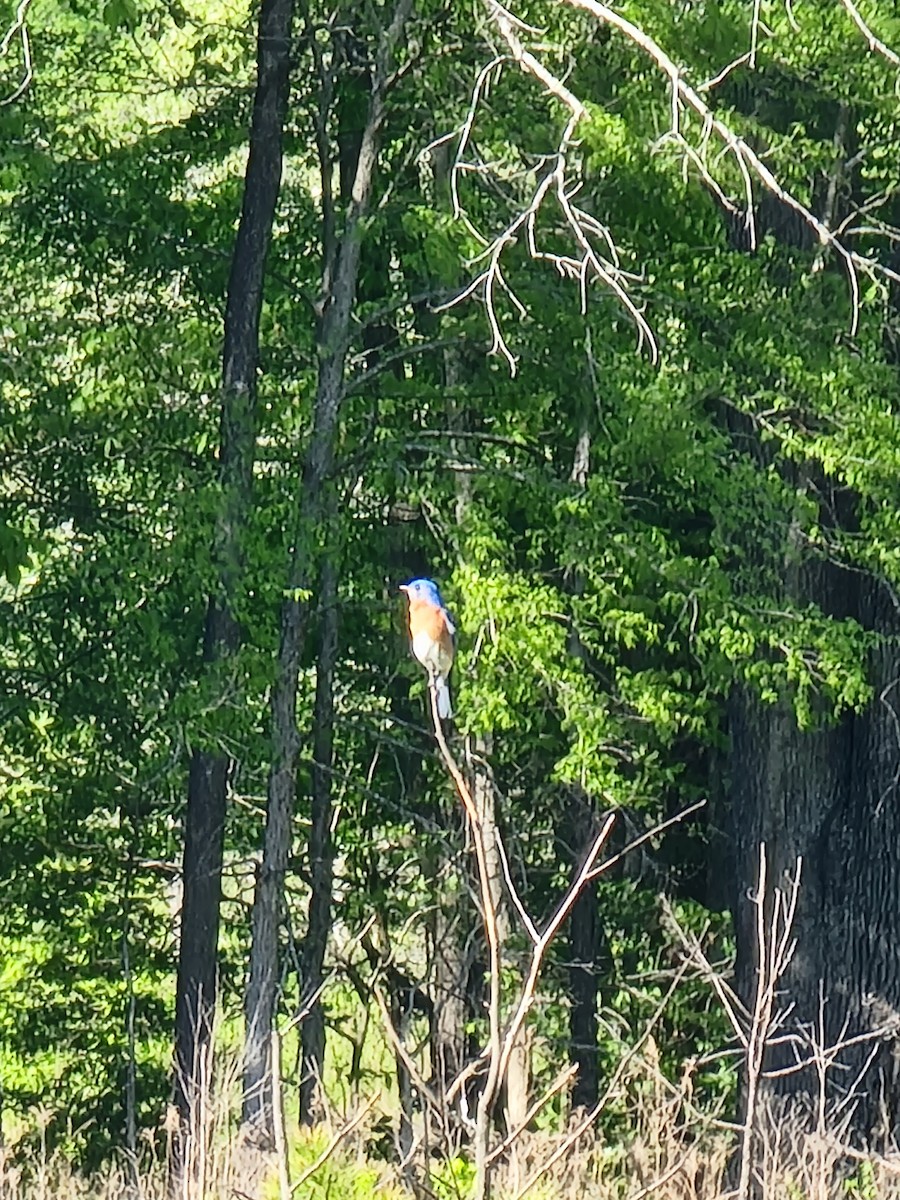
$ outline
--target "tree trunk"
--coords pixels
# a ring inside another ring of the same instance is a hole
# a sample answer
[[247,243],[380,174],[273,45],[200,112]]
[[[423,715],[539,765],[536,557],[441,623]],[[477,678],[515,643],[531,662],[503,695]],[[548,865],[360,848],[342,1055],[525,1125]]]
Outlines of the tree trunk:
[[[793,1005],[784,1030],[798,1039],[769,1047],[764,1066],[785,1069],[788,1073],[760,1080],[760,1109],[749,1114],[761,1136],[774,1136],[768,1112],[785,1128],[785,1110],[805,1128],[837,1120],[836,1105],[851,1087],[857,1095],[840,1109],[851,1139],[883,1147],[900,1132],[900,1093],[897,1088],[900,997],[900,862],[896,850],[900,836],[900,752],[897,683],[900,673],[899,619],[893,591],[874,577],[827,562],[814,562],[787,572],[792,599],[799,604],[814,602],[835,618],[851,617],[881,637],[868,666],[875,697],[863,712],[845,714],[837,724],[811,732],[800,731],[788,704],[764,705],[746,689],[736,690],[731,702],[731,799],[738,870],[736,905],[739,988],[746,1002],[752,999],[760,957],[751,898],[756,887],[759,843],[765,842],[770,887],[783,887],[798,855],[803,859],[797,914],[793,927],[797,948],[781,982],[780,1006]],[[867,1039],[839,1051],[821,1101],[816,1067],[805,1064],[819,1040],[828,1048],[857,1035]],[[830,496],[830,509],[835,512],[841,497]]]
[[[569,1015],[570,1058],[578,1069],[571,1097],[572,1108],[593,1108],[599,1100],[598,1004],[600,987],[600,959],[609,959],[605,936],[600,920],[597,883],[590,883],[584,887],[572,909],[568,925],[570,1010]],[[573,876],[581,865],[583,854],[598,831],[590,798],[573,787],[567,800],[565,825]],[[586,488],[590,473],[592,442],[588,413],[582,412],[569,479],[573,486],[581,490]],[[568,636],[568,649],[574,658],[582,661],[586,655],[574,624]],[[583,593],[583,582],[576,570],[566,572],[566,589],[574,595]]]
[[[584,886],[572,909],[568,924],[569,972],[569,1058],[578,1067],[571,1098],[572,1108],[593,1109],[599,1098],[598,1007],[602,964],[609,961],[605,935],[600,920],[596,882]],[[574,873],[582,863],[584,853],[597,831],[593,809],[587,797],[573,788],[568,799],[566,826],[569,855]]]
[[322,634],[318,658],[313,738],[311,825],[308,850],[311,887],[307,929],[301,953],[301,1007],[308,1007],[301,1029],[300,1122],[311,1126],[318,1118],[317,1092],[324,1066],[325,1044],[324,1010],[319,995],[323,979],[323,966],[331,925],[333,873],[332,800],[334,722],[334,673],[337,655],[338,614],[337,605],[337,573],[333,563],[327,560],[323,565],[320,585]]
[[[220,672],[219,687],[231,689],[227,666],[240,648],[241,632],[234,614],[242,570],[242,539],[250,509],[256,442],[256,379],[260,320],[266,260],[280,187],[282,164],[282,136],[289,86],[292,0],[264,0],[259,21],[257,60],[258,79],[252,115],[242,209],[231,266],[225,316],[219,470],[222,499],[213,539],[218,591],[209,599],[203,647],[203,662]],[[217,983],[217,953],[227,785],[230,763],[221,751],[198,747],[191,759],[184,832],[183,891],[176,998],[175,1045],[175,1097],[182,1129],[176,1143],[175,1175],[179,1175],[184,1161],[182,1139],[194,1127],[200,1090],[208,1083]]]
[[326,518],[335,508],[332,499],[332,467],[341,405],[344,397],[344,370],[351,337],[351,318],[355,302],[364,219],[368,211],[379,150],[387,84],[394,46],[402,33],[412,0],[398,0],[390,25],[382,34],[371,79],[371,91],[342,236],[334,241],[335,216],[330,197],[331,164],[325,134],[327,119],[318,124],[323,190],[323,268],[321,316],[317,333],[319,367],[312,431],[304,466],[298,502],[298,519],[281,618],[281,631],[271,703],[273,740],[263,858],[258,874],[253,909],[250,966],[245,1006],[246,1025],[243,1121],[268,1139],[271,1135],[270,1041],[277,996],[278,962],[278,934],[284,881],[291,844],[297,756],[300,739],[295,715],[301,653],[308,623],[312,585],[318,573],[321,544],[326,560],[332,556],[332,534]]
[[[471,925],[467,911],[460,905],[460,897],[467,895],[464,885],[454,887],[450,882],[459,878],[460,866],[451,848],[442,842],[429,856],[423,868],[427,877],[429,894],[437,898],[429,920],[429,990],[433,1003],[435,1016],[431,1030],[432,1083],[437,1096],[443,1099],[465,1065],[466,1053],[466,984],[471,965],[467,945]],[[444,1102],[440,1118],[443,1136],[453,1142],[454,1150],[458,1151],[459,1122],[452,1115],[459,1103],[458,1099],[452,1111]],[[448,832],[459,830],[458,811],[440,816]]]

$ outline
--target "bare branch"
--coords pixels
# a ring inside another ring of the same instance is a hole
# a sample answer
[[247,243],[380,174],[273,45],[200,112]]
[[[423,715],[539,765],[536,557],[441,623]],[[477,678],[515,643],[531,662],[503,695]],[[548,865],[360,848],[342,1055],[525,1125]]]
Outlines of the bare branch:
[[[578,280],[583,312],[586,306],[588,284],[597,278],[611,291],[635,323],[639,337],[639,348],[646,343],[654,362],[658,354],[656,341],[629,288],[634,278],[622,270],[610,230],[571,202],[578,189],[570,179],[569,158],[578,124],[588,115],[584,105],[565,84],[522,44],[519,31],[534,32],[497,0],[484,0],[493,26],[500,34],[508,53],[494,56],[479,72],[459,135],[455,161],[450,173],[450,189],[454,215],[463,221],[472,235],[486,247],[481,257],[487,264],[472,282],[437,311],[452,307],[476,293],[484,304],[492,337],[490,352],[503,357],[514,375],[518,364],[504,334],[497,306],[498,292],[506,296],[521,319],[527,313],[502,272],[501,259],[507,248],[524,236],[531,258],[550,262],[561,276]],[[530,200],[499,235],[489,238],[471,222],[460,197],[460,180],[467,174],[490,174],[487,164],[466,161],[477,113],[493,79],[509,59],[537,81],[545,93],[560,102],[569,113],[555,152],[547,157],[547,167],[535,185]],[[538,248],[536,226],[539,213],[552,196],[557,200],[564,224],[579,250],[576,255],[558,254]]]
[[682,821],[705,806],[708,801],[701,799],[650,829],[632,841],[612,857],[603,861],[599,866],[590,870],[586,877],[586,881],[590,881],[605,873],[642,845],[667,829]]
[[889,276],[893,273],[877,262],[849,250],[827,226],[804,204],[784,187],[753,148],[726,123],[715,115],[697,91],[686,83],[678,66],[658,43],[643,30],[599,0],[564,0],[572,7],[587,11],[604,23],[618,30],[643,51],[669,80],[673,95],[699,117],[704,127],[714,133],[726,152],[731,155],[743,178],[747,208],[746,221],[751,247],[756,245],[756,231],[753,216],[753,180],[798,214],[813,231],[821,245],[831,248],[842,260],[847,271],[851,292],[851,334],[857,331],[860,304],[859,273],[876,271]]
[[11,44],[18,34],[21,43],[22,53],[22,78],[11,94],[0,100],[1,107],[12,103],[23,95],[33,79],[33,68],[29,34],[26,20],[32,0],[20,0],[15,16],[0,44],[0,58],[8,53]]
[[527,911],[516,888],[512,877],[507,854],[498,830],[497,833],[496,842],[507,890],[532,942],[537,945],[540,940],[540,936],[535,925]]
[[486,1078],[478,1099],[474,1135],[476,1176],[475,1187],[476,1200],[481,1200],[487,1193],[488,1151],[493,1105],[501,1080],[501,955],[497,913],[491,889],[483,827],[468,785],[447,744],[438,707],[437,689],[430,680],[429,691],[434,732],[444,762],[453,780],[465,810],[475,848],[483,924],[489,951],[489,992],[488,1005],[489,1043]]
[[900,56],[877,37],[863,19],[853,0],[840,0],[843,7],[866,41],[871,52],[879,54],[894,66],[900,67]]
[[519,63],[523,70],[536,78],[549,93],[561,101],[571,112],[576,121],[587,115],[586,110],[579,99],[533,55],[523,47],[515,29],[529,29],[513,15],[497,0],[489,0],[489,10],[497,27],[507,44],[515,61]]
[[[578,184],[572,180],[576,127],[589,116],[582,100],[522,42],[521,32],[533,32],[499,0],[484,0],[491,27],[499,34],[507,52],[493,57],[478,74],[462,127],[450,182],[454,213],[485,247],[481,257],[487,263],[469,285],[442,307],[448,308],[476,294],[484,304],[492,337],[491,352],[503,356],[514,375],[518,362],[505,336],[496,300],[503,293],[521,317],[521,304],[501,270],[501,260],[508,247],[523,238],[533,260],[550,262],[563,277],[577,280],[584,312],[588,285],[596,280],[609,290],[637,327],[639,348],[645,344],[653,361],[658,359],[658,345],[632,289],[638,277],[622,270],[612,232],[572,202]],[[860,275],[879,275],[897,282],[899,274],[885,263],[849,248],[842,238],[847,228],[831,229],[832,220],[821,218],[781,182],[762,157],[727,120],[717,115],[703,97],[740,64],[756,65],[761,33],[770,34],[761,20],[761,4],[753,0],[750,49],[696,88],[687,83],[681,66],[643,29],[600,0],[564,0],[569,7],[586,12],[624,36],[650,60],[669,83],[671,125],[658,144],[672,144],[683,157],[685,173],[692,168],[725,211],[743,212],[749,245],[756,247],[755,194],[761,188],[795,213],[814,234],[820,247],[816,266],[825,250],[833,251],[847,272],[851,307],[851,333],[857,332],[860,307]],[[488,162],[468,162],[477,115],[490,86],[508,60],[537,81],[546,96],[559,102],[568,114],[556,147],[523,206],[500,233],[491,237],[475,227],[462,202],[459,182],[470,173],[489,179],[493,172]],[[575,244],[571,255],[544,250],[538,245],[537,220],[553,200],[562,218],[562,228]],[[897,66],[900,57],[873,34],[852,0],[840,0],[872,49]],[[743,196],[740,207],[728,196],[714,169],[723,156],[731,160],[740,177]],[[699,122],[699,134],[689,128]]]
[[328,1144],[312,1163],[291,1186],[291,1195],[296,1194],[299,1190],[324,1164],[339,1146],[362,1122],[375,1103],[377,1097],[371,1099],[333,1135]]

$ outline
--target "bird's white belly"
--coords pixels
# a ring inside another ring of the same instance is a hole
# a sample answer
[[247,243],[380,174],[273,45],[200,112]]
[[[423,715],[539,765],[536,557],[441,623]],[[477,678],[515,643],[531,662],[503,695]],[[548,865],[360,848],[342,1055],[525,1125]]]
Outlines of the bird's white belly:
[[447,674],[451,665],[450,659],[439,642],[434,640],[428,633],[420,632],[413,636],[412,643],[413,653],[419,662],[428,669],[438,674]]

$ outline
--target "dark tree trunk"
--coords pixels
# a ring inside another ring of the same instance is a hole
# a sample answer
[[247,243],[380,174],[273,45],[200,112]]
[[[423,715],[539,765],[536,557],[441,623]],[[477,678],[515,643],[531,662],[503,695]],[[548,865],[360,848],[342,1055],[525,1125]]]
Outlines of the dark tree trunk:
[[[252,115],[242,211],[231,266],[225,316],[219,466],[222,500],[213,542],[219,589],[209,602],[204,635],[204,661],[221,674],[221,687],[229,687],[228,664],[239,648],[242,635],[234,613],[242,570],[241,542],[250,509],[256,437],[256,378],[260,321],[266,261],[280,186],[282,165],[282,132],[288,97],[292,0],[264,0],[259,21],[257,60],[258,79]],[[183,892],[176,999],[175,1048],[175,1095],[183,1134],[193,1127],[198,1089],[207,1081],[217,986],[217,953],[227,780],[230,763],[219,750],[197,749],[191,759],[184,833]],[[181,1172],[183,1146],[178,1138],[176,1174]]]
[[[569,1016],[570,1059],[578,1068],[571,1096],[572,1108],[593,1108],[599,1099],[598,1007],[602,959],[609,965],[605,936],[600,920],[597,884],[592,882],[584,887],[572,909],[568,925],[570,1011]],[[585,852],[598,831],[593,806],[589,797],[576,789],[571,789],[566,804],[564,828],[573,875],[581,866]],[[585,489],[590,475],[592,441],[588,413],[582,412],[569,479],[574,488]],[[584,660],[585,652],[574,624],[568,637],[568,649],[575,659]],[[566,587],[574,596],[583,593],[583,583],[577,571],[567,571]]]
[[[569,976],[569,1058],[578,1067],[571,1097],[572,1108],[593,1108],[599,1100],[598,1006],[603,968],[608,965],[605,935],[600,920],[596,883],[584,887],[572,909],[568,924]],[[566,838],[573,872],[580,868],[585,851],[597,833],[595,816],[589,799],[574,789],[569,796],[566,815]]]
[[[790,598],[797,604],[815,603],[835,618],[851,617],[880,637],[867,665],[875,696],[863,712],[844,715],[837,724],[811,732],[800,731],[788,704],[764,705],[746,689],[737,690],[730,705],[731,748],[730,785],[738,871],[736,903],[739,988],[745,999],[752,998],[759,959],[752,897],[756,884],[760,842],[766,845],[769,885],[783,887],[798,855],[803,858],[797,914],[793,930],[798,945],[782,981],[781,1005],[794,1005],[785,1029],[799,1038],[768,1050],[767,1067],[790,1068],[810,1055],[810,1039],[823,1037],[826,1048],[858,1034],[870,1038],[843,1049],[830,1073],[825,1117],[834,1119],[834,1104],[858,1076],[856,1102],[843,1106],[850,1139],[884,1146],[900,1132],[897,1034],[900,1005],[900,802],[900,699],[896,690],[900,671],[900,624],[895,598],[887,585],[869,575],[828,562],[813,562],[787,571]],[[802,1067],[762,1082],[762,1105],[783,1118],[785,1107],[806,1126],[822,1117],[815,1069]],[[831,496],[833,514],[842,498]]]
[[324,1011],[319,995],[323,979],[323,966],[331,925],[333,873],[332,800],[334,723],[334,675],[337,653],[338,620],[337,599],[337,573],[332,561],[323,563],[320,591],[322,611],[321,622],[321,641],[318,658],[313,738],[311,825],[308,848],[311,889],[306,933],[301,954],[301,1007],[307,1008],[301,1027],[300,1121],[311,1126],[318,1118],[317,1093],[323,1070],[325,1050],[325,1028]]

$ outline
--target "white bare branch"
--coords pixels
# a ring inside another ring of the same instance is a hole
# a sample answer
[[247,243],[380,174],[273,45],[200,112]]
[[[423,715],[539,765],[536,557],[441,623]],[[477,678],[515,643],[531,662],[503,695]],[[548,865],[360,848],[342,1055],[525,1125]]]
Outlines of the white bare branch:
[[0,43],[0,57],[4,57],[8,52],[12,43],[17,37],[21,45],[22,65],[22,75],[18,84],[10,94],[0,100],[1,107],[12,103],[23,95],[33,79],[33,66],[29,34],[27,24],[27,15],[32,0],[20,0],[15,16]]
[[[455,161],[450,174],[450,188],[453,211],[485,249],[474,261],[484,260],[486,265],[466,288],[438,310],[447,310],[475,294],[483,301],[492,337],[490,351],[503,357],[514,375],[518,364],[506,338],[496,301],[502,292],[521,319],[527,312],[502,272],[502,257],[508,248],[523,237],[533,260],[550,262],[562,277],[578,280],[583,312],[586,308],[588,285],[596,279],[605,285],[627,311],[638,330],[639,346],[646,345],[654,362],[659,354],[656,339],[630,291],[636,277],[624,271],[610,231],[597,219],[571,202],[579,187],[572,177],[570,158],[578,125],[588,115],[580,99],[522,43],[520,32],[534,32],[497,0],[485,0],[491,21],[505,45],[505,53],[494,56],[481,70],[476,78],[467,112],[459,131]],[[538,82],[545,93],[560,102],[569,114],[554,153],[548,156],[528,202],[499,234],[489,238],[473,224],[460,197],[460,181],[467,175],[488,173],[487,163],[470,160],[474,125],[481,103],[506,62],[512,61]],[[538,218],[550,198],[556,199],[565,227],[575,243],[576,254],[561,254],[540,248],[537,227]]]
[[871,52],[879,54],[895,67],[900,67],[900,56],[875,35],[862,17],[853,0],[840,0],[843,7],[866,41]]
[[[449,176],[454,212],[484,247],[479,259],[485,263],[475,279],[444,307],[451,307],[476,294],[484,303],[492,336],[491,351],[504,357],[512,374],[518,364],[504,333],[498,298],[504,295],[520,316],[525,312],[502,270],[502,258],[509,247],[522,239],[532,260],[549,262],[564,277],[577,281],[584,312],[589,284],[598,280],[627,312],[637,331],[639,348],[645,344],[653,361],[658,358],[658,345],[633,289],[640,276],[623,270],[612,230],[572,201],[578,189],[576,129],[589,116],[584,103],[549,66],[523,44],[521,35],[534,32],[498,0],[483,0],[491,27],[503,44],[503,53],[495,53],[476,79],[467,113],[458,134],[457,154]],[[716,114],[704,97],[738,66],[756,64],[761,34],[772,36],[760,19],[761,5],[753,4],[750,49],[698,87],[690,85],[683,69],[653,37],[602,0],[563,0],[571,8],[585,12],[631,41],[654,65],[669,85],[670,127],[657,144],[674,146],[683,157],[684,171],[693,170],[724,210],[736,214],[742,211],[749,247],[756,247],[755,195],[763,190],[798,215],[815,236],[819,246],[818,260],[828,249],[840,260],[848,276],[851,305],[851,334],[857,330],[860,307],[860,275],[877,275],[900,282],[900,275],[885,263],[849,247],[844,238],[851,232],[844,224],[833,230],[830,218],[822,218],[792,192],[728,119]],[[475,226],[459,190],[465,175],[497,176],[492,166],[479,158],[470,162],[475,124],[489,87],[510,61],[539,83],[544,95],[559,102],[568,113],[555,151],[546,157],[528,199],[499,234],[491,236]],[[563,230],[573,243],[571,254],[544,249],[539,242],[538,219],[552,207],[560,214]],[[873,51],[900,67],[900,57],[872,32],[852,0],[839,0]],[[740,205],[729,196],[716,171],[722,158],[729,158],[740,176],[742,196]]]

